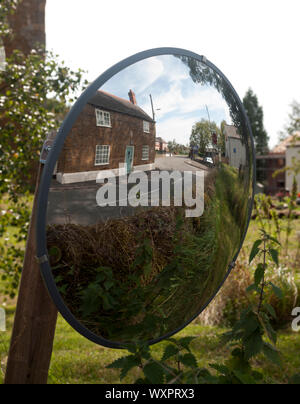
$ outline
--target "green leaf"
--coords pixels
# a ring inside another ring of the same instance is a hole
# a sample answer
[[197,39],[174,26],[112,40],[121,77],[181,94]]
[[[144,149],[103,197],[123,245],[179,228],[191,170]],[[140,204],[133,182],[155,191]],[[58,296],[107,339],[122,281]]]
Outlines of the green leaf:
[[267,343],[264,343],[263,346],[263,352],[266,357],[275,364],[279,366],[283,365],[282,364],[280,356],[278,351],[271,345]]
[[262,351],[263,345],[263,341],[261,335],[260,330],[257,330],[251,335],[243,341],[245,350],[245,356],[246,360],[248,360],[257,355]]
[[255,277],[255,285],[258,286],[260,286],[259,285],[263,279],[265,273],[265,269],[264,265],[260,263],[259,265],[258,263],[257,270],[256,268],[254,279]]
[[129,355],[118,359],[106,367],[106,368],[111,369],[121,369],[120,378],[120,380],[122,380],[132,368],[139,366],[139,361],[137,357],[133,355]]
[[104,284],[105,289],[107,290],[111,289],[112,286],[114,286],[114,282],[110,280],[107,280]]
[[179,359],[182,364],[189,367],[193,368],[197,368],[197,361],[195,357],[192,353],[188,353],[184,355],[180,355]]
[[246,290],[247,293],[250,293],[254,291],[258,293],[260,293],[260,290],[256,284],[253,284],[249,286]]
[[164,361],[165,361],[174,356],[178,354],[180,350],[179,349],[179,348],[175,346],[170,344],[165,349],[163,356],[161,360]]
[[276,296],[281,300],[283,299],[284,295],[281,289],[279,288],[271,282],[270,283],[270,284]]
[[244,373],[237,369],[232,369],[233,374],[234,374],[239,381],[241,383],[245,385],[252,385],[256,384],[256,381],[254,377],[252,377],[252,375],[248,373]]
[[259,246],[261,245],[262,241],[263,240],[256,240],[253,245],[250,255],[249,260],[249,262],[250,264],[259,252],[260,251]]
[[252,312],[253,313],[249,313],[243,326],[244,332],[244,337],[245,339],[251,336],[255,331],[259,329],[260,325],[259,321],[256,315]]
[[281,243],[275,238],[268,235],[268,239],[269,239],[274,242],[281,246]]
[[274,263],[278,266],[279,264],[278,254],[278,250],[272,249],[270,249],[269,252],[271,256]]
[[185,349],[189,351],[190,351],[190,345],[193,340],[195,340],[196,337],[185,337],[180,339],[179,338],[179,342],[178,340],[179,345],[183,347]]
[[277,343],[277,335],[270,322],[268,317],[269,316],[264,313],[259,314],[259,318],[265,332],[271,341],[275,344]]
[[264,305],[269,314],[275,319],[277,319],[277,316],[275,310],[269,303],[265,303],[265,305]]
[[143,371],[147,379],[153,384],[163,384],[164,382],[164,371],[161,365],[157,363],[151,362],[153,363],[148,363],[148,364],[144,366]]
[[230,369],[224,365],[216,364],[209,364],[209,366],[213,369],[217,370],[217,372],[225,376],[226,376],[230,375]]

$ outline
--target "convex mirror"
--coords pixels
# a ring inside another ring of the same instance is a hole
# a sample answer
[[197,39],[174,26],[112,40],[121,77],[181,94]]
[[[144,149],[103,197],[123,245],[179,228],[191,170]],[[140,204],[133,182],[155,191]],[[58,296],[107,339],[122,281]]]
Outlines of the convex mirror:
[[94,342],[111,347],[123,347],[130,343],[147,342],[152,344],[177,332],[198,316],[213,299],[233,267],[246,233],[253,202],[254,176],[254,152],[251,132],[241,101],[227,78],[210,62],[203,57],[182,49],[162,48],[143,52],[129,58],[112,67],[91,84],[74,105],[55,137],[55,142],[47,159],[40,188],[37,233],[38,253],[41,263],[41,271],[50,294],[62,315],[77,331]]

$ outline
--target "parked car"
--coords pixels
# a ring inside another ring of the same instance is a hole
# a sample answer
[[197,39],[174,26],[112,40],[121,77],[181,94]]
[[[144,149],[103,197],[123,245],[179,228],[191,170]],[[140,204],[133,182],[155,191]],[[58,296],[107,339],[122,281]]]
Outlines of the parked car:
[[212,157],[207,156],[204,158],[204,162],[212,165],[214,164]]

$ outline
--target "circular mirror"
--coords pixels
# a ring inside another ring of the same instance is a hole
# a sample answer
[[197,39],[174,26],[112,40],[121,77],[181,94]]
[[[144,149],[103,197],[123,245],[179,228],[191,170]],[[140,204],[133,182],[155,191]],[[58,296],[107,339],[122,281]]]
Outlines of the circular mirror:
[[254,183],[254,152],[251,131],[240,100],[230,83],[218,69],[204,58],[188,51],[168,47],[140,53],[123,61],[102,74],[81,96],[71,110],[57,134],[43,172],[38,205],[37,242],[42,274],[51,296],[62,315],[77,331],[94,342],[110,347],[123,347],[130,343],[146,342],[152,344],[179,331],[201,313],[214,297],[233,267],[246,233],[252,208]]

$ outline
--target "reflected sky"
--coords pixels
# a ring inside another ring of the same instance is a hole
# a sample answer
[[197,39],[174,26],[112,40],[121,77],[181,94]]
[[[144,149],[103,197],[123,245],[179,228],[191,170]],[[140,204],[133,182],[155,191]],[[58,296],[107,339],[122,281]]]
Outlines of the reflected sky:
[[154,105],[155,113],[157,137],[161,137],[168,142],[175,139],[177,143],[188,145],[192,127],[194,124],[202,119],[208,119],[207,107],[209,112],[210,120],[216,122],[218,126],[224,119],[228,125],[232,123],[227,105],[222,97],[217,90],[209,86],[202,86],[194,82],[189,75],[189,68],[179,59],[171,55],[166,55],[149,58],[137,63],[125,69],[116,75],[105,84],[101,89],[128,100],[128,92],[130,88],[135,92],[138,105],[152,117],[152,111],[150,99],[150,93],[152,96]]

